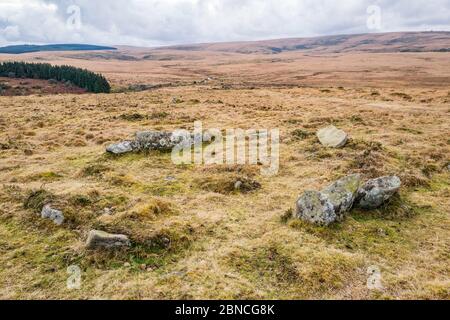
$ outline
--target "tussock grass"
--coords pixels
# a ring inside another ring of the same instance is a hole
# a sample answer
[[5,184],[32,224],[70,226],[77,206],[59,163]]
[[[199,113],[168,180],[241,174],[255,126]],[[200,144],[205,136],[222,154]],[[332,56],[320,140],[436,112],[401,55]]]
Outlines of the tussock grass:
[[[346,85],[345,89],[321,93],[319,88],[202,90],[190,86],[122,94],[73,96],[69,95],[2,98],[0,172],[0,266],[0,296],[4,298],[125,298],[153,299],[180,298],[211,299],[219,298],[292,299],[383,299],[446,298],[448,290],[449,196],[448,145],[448,106],[442,101],[448,90],[431,92],[412,88],[391,90],[377,87],[379,95],[371,95],[375,88],[355,88]],[[107,143],[128,139],[138,130],[172,130],[181,127],[192,130],[194,120],[202,120],[205,128],[281,128],[280,173],[272,177],[261,176],[259,166],[215,166],[173,165],[169,153],[149,152],[116,157],[103,153]],[[400,195],[384,207],[374,211],[353,210],[345,221],[323,229],[292,219],[292,209],[299,194],[308,189],[318,190],[344,175],[361,172],[365,179],[390,174],[400,175],[403,185]],[[95,229],[129,235],[132,247],[121,251],[85,251],[84,246],[88,230]],[[315,137],[316,129],[333,123],[350,134],[351,139],[345,147],[337,150],[323,148]],[[61,227],[36,215],[47,202],[62,210],[67,220]],[[67,267],[74,264],[82,269],[83,283],[81,291],[66,290]],[[373,265],[380,267],[384,288],[380,293],[367,290],[367,268]],[[120,115],[145,115],[142,121],[126,121]],[[390,94],[400,90],[414,98],[412,102]],[[420,100],[434,98],[433,104],[424,105]],[[175,103],[172,97],[182,97],[183,102]],[[168,116],[155,116],[164,111]]]

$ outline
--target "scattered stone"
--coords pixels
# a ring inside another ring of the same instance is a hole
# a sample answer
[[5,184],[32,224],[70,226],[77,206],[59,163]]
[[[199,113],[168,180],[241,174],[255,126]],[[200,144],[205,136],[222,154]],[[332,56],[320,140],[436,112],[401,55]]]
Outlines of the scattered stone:
[[129,262],[125,262],[123,266],[126,268],[132,267],[131,266],[131,264]]
[[348,135],[344,131],[340,130],[334,126],[329,126],[321,129],[317,132],[317,136],[321,144],[327,147],[335,148],[339,148],[344,147],[348,140]]
[[106,151],[113,154],[117,155],[121,155],[126,153],[133,152],[134,150],[134,143],[131,141],[125,141],[118,143],[107,146]]
[[385,230],[381,228],[378,228],[377,230],[377,234],[382,237],[388,236],[387,235],[387,234]]
[[397,192],[401,186],[401,182],[399,178],[395,176],[389,176],[376,179],[370,180],[361,186],[361,178],[359,174],[353,174],[340,179],[321,191],[306,191],[297,201],[294,216],[295,217],[311,223],[326,226],[336,221],[342,221],[345,216],[352,208],[355,205],[367,210],[378,208]]
[[177,97],[173,97],[172,100],[172,104],[176,104],[183,103],[183,100],[182,99]]
[[113,214],[113,208],[109,208],[107,207],[103,209],[102,214],[102,215],[109,216]]
[[177,180],[176,177],[172,176],[167,176],[165,179],[165,181],[172,182],[176,181]]
[[333,222],[337,219],[333,204],[327,195],[321,192],[315,191],[306,191],[298,200],[296,204],[296,209],[294,215],[295,217],[310,223],[327,226]]
[[147,267],[146,264],[141,264],[140,267],[141,270],[144,271],[145,271]]
[[55,224],[60,225],[64,222],[64,216],[62,212],[58,210],[51,208],[50,205],[45,205],[42,210],[40,215],[41,215],[42,218],[47,219],[48,219],[54,222]]
[[102,231],[96,230],[91,230],[89,233],[86,244],[87,249],[95,249],[100,248],[113,249],[125,247],[130,247],[131,243],[129,239],[126,235],[116,234],[110,234]]
[[345,213],[349,211],[352,207],[356,197],[358,189],[361,183],[361,177],[358,173],[353,175],[350,175],[340,179],[329,186],[321,192],[328,197],[332,204],[338,220],[343,220]]
[[380,207],[384,203],[388,200],[396,193],[397,193],[401,186],[401,180],[396,176],[388,176],[370,180],[363,185],[363,186],[359,188],[357,196],[357,205],[361,208],[367,210],[375,209]]
[[236,190],[240,190],[242,186],[243,183],[241,181],[237,181],[234,186],[235,191]]

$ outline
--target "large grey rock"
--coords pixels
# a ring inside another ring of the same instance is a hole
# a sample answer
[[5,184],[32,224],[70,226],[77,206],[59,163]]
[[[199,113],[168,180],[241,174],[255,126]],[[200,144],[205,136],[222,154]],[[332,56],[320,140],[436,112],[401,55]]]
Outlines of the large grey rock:
[[55,224],[60,225],[64,222],[64,217],[63,212],[52,208],[51,207],[50,205],[45,205],[42,210],[41,212],[41,216],[42,218],[52,220]]
[[137,132],[136,135],[135,145],[137,150],[142,151],[154,150],[165,151],[171,151],[175,146],[180,145],[190,145],[194,142],[191,136],[192,135],[181,132],[169,132],[149,131],[144,132]]
[[317,136],[321,144],[327,147],[336,148],[344,147],[348,140],[348,134],[341,130],[332,125],[325,128],[320,129],[317,133]]
[[119,155],[132,152],[135,150],[135,146],[133,141],[124,141],[119,143],[118,143],[107,146],[106,151],[113,154],[118,155]]
[[327,196],[329,200],[332,204],[338,220],[342,220],[344,216],[352,207],[357,194],[358,189],[361,183],[361,178],[359,174],[353,174],[340,179],[329,186],[322,191],[323,194]]
[[87,249],[95,249],[99,248],[112,249],[127,247],[131,245],[129,238],[125,235],[117,234],[110,234],[102,231],[96,230],[91,230],[89,233],[86,244]]
[[358,191],[357,196],[356,202],[358,206],[364,209],[369,210],[378,208],[396,193],[397,193],[401,186],[401,180],[396,176],[387,176],[374,179],[370,180],[360,187]]
[[333,222],[337,219],[333,204],[327,195],[321,192],[315,191],[307,191],[297,200],[295,214],[294,212],[295,217],[305,221],[311,223],[319,225],[327,226]]

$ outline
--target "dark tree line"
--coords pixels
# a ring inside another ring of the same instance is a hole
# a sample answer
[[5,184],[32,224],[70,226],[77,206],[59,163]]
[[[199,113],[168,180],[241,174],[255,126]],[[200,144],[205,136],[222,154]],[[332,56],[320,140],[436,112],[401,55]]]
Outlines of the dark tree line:
[[0,76],[8,77],[41,79],[48,80],[52,79],[63,82],[69,82],[76,86],[83,88],[90,92],[99,93],[110,93],[110,85],[104,76],[95,73],[88,70],[65,65],[61,66],[52,66],[51,64],[39,63],[11,62],[4,62],[0,64]]

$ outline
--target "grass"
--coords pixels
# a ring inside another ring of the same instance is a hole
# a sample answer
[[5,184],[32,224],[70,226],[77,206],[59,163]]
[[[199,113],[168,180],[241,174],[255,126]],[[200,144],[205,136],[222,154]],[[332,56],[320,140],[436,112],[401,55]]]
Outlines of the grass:
[[[381,299],[448,298],[449,188],[449,172],[444,169],[448,162],[449,146],[443,138],[447,131],[448,107],[438,101],[427,107],[428,113],[401,112],[384,108],[365,107],[379,97],[370,95],[374,88],[335,90],[323,94],[316,88],[234,90],[201,90],[194,87],[182,87],[123,94],[70,96],[20,97],[2,98],[1,139],[7,147],[0,155],[0,266],[0,297],[21,299],[66,298],[176,299],[183,298],[208,299],[226,298],[283,299]],[[150,129],[172,130],[182,125],[192,130],[192,119],[202,120],[205,128],[281,128],[280,171],[275,177],[261,176],[259,166],[240,165],[180,166],[172,164],[169,153],[150,152],[115,157],[104,153],[105,144],[131,138],[136,131]],[[345,174],[361,172],[365,179],[388,174],[399,174],[403,183],[401,194],[380,210],[367,212],[355,210],[341,223],[327,228],[314,227],[292,219],[292,209],[299,194],[308,189],[318,190]],[[128,235],[132,241],[131,249],[116,252],[86,251],[84,245],[88,231],[93,228]],[[343,149],[324,149],[314,137],[317,128],[332,123],[337,124],[352,137]],[[59,227],[38,217],[37,213],[49,202],[64,212],[67,222]],[[366,289],[367,268],[373,265],[380,267],[385,289],[380,293]],[[71,291],[66,288],[67,267],[74,264],[82,268],[83,284],[81,290]],[[120,115],[144,114],[143,121],[122,120]],[[420,94],[413,89],[401,89],[420,105]],[[39,114],[51,116],[51,125],[41,126]],[[382,98],[390,95],[390,89],[376,88]],[[33,128],[34,135],[23,135],[29,128]],[[34,150],[32,155],[24,155],[24,149]],[[29,110],[21,107],[30,104],[35,106]],[[163,104],[166,115],[159,115]],[[410,103],[399,96],[406,107]],[[182,97],[178,104],[172,97]],[[82,139],[84,144],[71,143]],[[74,116],[66,115],[68,108]]]

